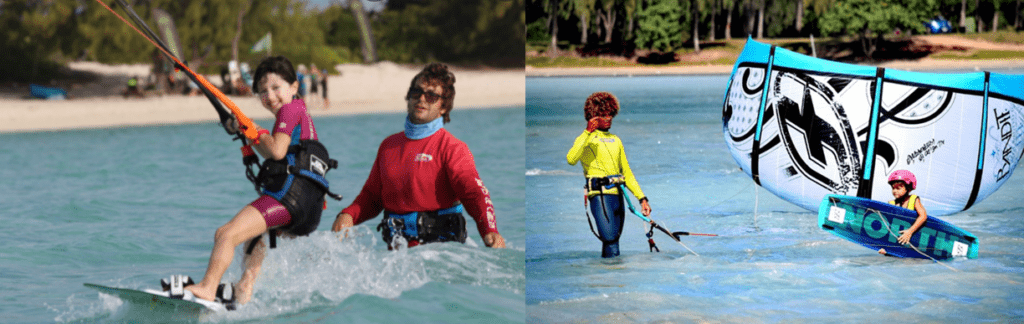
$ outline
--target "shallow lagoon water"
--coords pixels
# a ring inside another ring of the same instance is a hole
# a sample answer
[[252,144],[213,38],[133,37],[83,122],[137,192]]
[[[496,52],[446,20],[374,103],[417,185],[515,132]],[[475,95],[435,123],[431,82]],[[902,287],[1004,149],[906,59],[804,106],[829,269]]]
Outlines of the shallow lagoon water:
[[[245,177],[238,148],[215,122],[191,125],[116,128],[0,135],[0,215],[4,249],[0,249],[0,310],[5,322],[156,322],[179,320],[210,322],[390,322],[411,321],[442,322],[522,322],[525,315],[523,132],[522,106],[497,109],[466,109],[454,111],[447,129],[468,144],[495,205],[499,228],[510,249],[486,249],[472,225],[467,244],[434,244],[396,252],[387,251],[372,221],[356,227],[351,240],[341,241],[329,230],[335,215],[355,198],[365,181],[379,145],[385,137],[401,130],[404,114],[315,117],[319,135],[340,167],[327,175],[333,190],[346,198],[341,202],[329,201],[318,231],[307,237],[279,241],[278,249],[270,250],[252,302],[237,311],[198,318],[170,318],[166,311],[130,305],[82,286],[85,282],[129,288],[157,288],[159,279],[175,273],[200,278],[205,270],[215,230],[258,195]],[[241,275],[239,250],[224,279],[234,281]]]
[[[535,78],[527,79],[526,130],[527,239],[526,260],[527,322],[643,322],[672,321],[774,322],[869,321],[879,318],[897,318],[911,322],[958,321],[1018,321],[1024,318],[1024,299],[1018,292],[1024,288],[1024,224],[1019,217],[1024,208],[1024,177],[1018,171],[1002,188],[970,210],[942,218],[978,236],[980,243],[980,259],[946,261],[939,265],[929,260],[882,257],[873,251],[841,239],[817,228],[817,214],[791,204],[756,186],[729,155],[722,136],[721,105],[729,75],[690,76]],[[582,108],[585,97],[596,91],[610,91],[618,97],[623,108],[610,130],[622,138],[630,164],[652,207],[652,217],[672,230],[720,234],[716,237],[684,237],[683,242],[701,256],[693,255],[661,233],[654,236],[662,253],[649,253],[642,221],[628,214],[620,244],[622,256],[610,259],[600,259],[600,242],[589,230],[583,203],[582,168],[565,163],[565,153],[585,127]]]

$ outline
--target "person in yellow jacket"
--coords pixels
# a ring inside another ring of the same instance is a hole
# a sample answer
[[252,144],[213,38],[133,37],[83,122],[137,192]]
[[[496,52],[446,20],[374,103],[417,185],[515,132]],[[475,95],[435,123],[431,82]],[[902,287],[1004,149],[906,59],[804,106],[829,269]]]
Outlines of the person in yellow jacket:
[[586,182],[587,198],[598,229],[597,234],[603,244],[602,257],[607,258],[619,256],[618,241],[622,231],[625,214],[623,202],[624,193],[619,190],[619,184],[624,184],[640,201],[642,215],[649,216],[651,212],[647,197],[643,193],[630,168],[621,140],[615,135],[609,132],[613,119],[619,111],[619,102],[615,96],[607,92],[596,92],[588,97],[584,106],[585,118],[588,122],[586,130],[576,138],[574,144],[567,154],[567,162],[572,166],[582,161]]

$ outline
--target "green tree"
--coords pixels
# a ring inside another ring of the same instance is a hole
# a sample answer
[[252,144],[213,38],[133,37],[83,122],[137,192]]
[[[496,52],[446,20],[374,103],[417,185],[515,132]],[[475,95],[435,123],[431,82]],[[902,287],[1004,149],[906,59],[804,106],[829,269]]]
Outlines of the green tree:
[[990,0],[990,3],[993,7],[992,20],[991,27],[991,31],[994,32],[998,31],[999,24],[999,19],[1002,14],[1000,8],[1002,4],[1006,2],[1006,0]]
[[21,82],[38,82],[56,72],[58,65],[52,63],[55,54],[60,57],[63,49],[71,50],[76,46],[82,46],[82,44],[65,42],[65,38],[74,38],[78,35],[75,13],[78,6],[74,0],[52,0],[48,1],[32,1],[0,2],[0,53],[4,54],[0,62],[1,78]]
[[[182,50],[181,59],[189,60],[190,64],[197,66],[205,65],[206,61],[221,62],[226,61],[232,57],[231,44],[238,31],[232,26],[236,26],[238,10],[245,4],[238,0],[213,0],[197,1],[180,2],[180,7],[170,3],[159,3],[154,1],[154,4],[162,4],[158,8],[166,10],[175,18],[175,22],[181,41]],[[148,24],[155,27],[154,23]],[[216,26],[221,28],[212,28]]]
[[795,7],[796,11],[795,16],[796,21],[795,22],[795,30],[798,35],[802,35],[803,23],[803,18],[805,5],[804,0],[797,0]]
[[757,38],[762,39],[764,35],[763,31],[764,29],[764,13],[766,5],[766,0],[759,0],[757,4]]
[[797,13],[803,10],[794,10],[797,5],[803,6],[794,0],[777,0],[768,3],[766,8],[764,32],[769,37],[778,37],[783,36],[787,33],[798,32],[796,24],[798,18]]
[[243,5],[239,10],[237,21],[236,32],[232,42],[232,60],[238,61],[239,44],[242,33],[243,19],[245,15],[252,6],[252,0],[246,0]]
[[451,63],[494,65],[508,67],[522,67],[525,63],[525,0],[494,1],[484,0],[468,0],[459,2],[433,1],[421,3],[408,2],[399,10],[386,10],[374,21],[374,29],[381,32],[376,35],[380,58],[397,62],[410,62],[419,63],[439,60]]
[[319,16],[320,21],[319,25],[325,32],[325,43],[338,55],[342,62],[362,62],[365,58],[355,53],[361,53],[362,41],[361,34],[357,24],[355,16],[348,10],[341,6],[332,6],[325,9]]
[[571,6],[573,14],[575,14],[580,21],[581,37],[580,43],[586,46],[589,33],[589,26],[591,18],[595,12],[596,0],[568,0]]
[[695,52],[700,52],[699,37],[700,25],[702,13],[705,11],[705,0],[691,0],[690,4],[691,8],[691,14],[690,18],[692,23],[692,40]]
[[1020,18],[1022,10],[1021,4],[1021,0],[1015,0],[1014,21],[1013,27],[1015,31],[1021,28],[1021,18]]
[[382,12],[373,22],[373,29],[380,32],[375,34],[379,59],[396,62],[410,62],[419,63],[436,60],[429,48],[429,42],[433,41],[441,31],[426,20],[435,15],[427,5],[417,2],[411,2],[397,9],[389,9]]
[[76,17],[78,21],[77,28],[77,36],[63,37],[63,41],[73,42],[72,48],[64,50],[64,52],[87,60],[114,63],[130,63],[146,61],[149,57],[151,50],[139,50],[151,45],[139,36],[130,28],[100,5],[94,2],[88,2]]
[[726,9],[725,22],[724,33],[724,37],[727,41],[732,39],[732,28],[731,30],[732,23],[732,19],[734,10],[736,3],[740,0],[723,0],[723,4]]
[[682,17],[683,9],[678,0],[645,0],[646,5],[638,11],[638,23],[636,37],[634,41],[638,48],[646,48],[655,49],[663,51],[673,51],[681,45],[682,25],[679,23]]
[[[362,54],[362,61],[368,63],[377,61],[377,47],[370,17],[365,8],[361,0],[332,0],[333,5],[325,11],[323,16],[333,20],[329,25],[324,27],[329,27],[328,36],[333,33],[345,35],[344,38],[350,38],[355,35],[356,44],[354,42],[355,47],[345,48],[338,48],[342,53],[338,53],[347,56],[349,52],[357,51]],[[404,8],[406,1],[391,1],[387,3],[389,8]],[[335,8],[347,9],[348,18],[340,16],[337,10],[331,10]],[[332,11],[329,15],[326,11]]]
[[836,3],[823,13],[819,22],[821,30],[826,35],[850,35],[859,38],[865,55],[872,58],[878,43],[884,35],[893,31],[897,28],[904,30],[912,30],[919,33],[924,32],[924,26],[922,22],[927,20],[936,8],[935,0],[849,0]]
[[557,45],[558,39],[558,28],[559,24],[558,21],[559,17],[566,15],[562,12],[563,4],[562,6],[563,0],[542,0],[544,12],[548,14],[546,24],[549,28],[550,37],[549,52],[552,57],[558,53],[558,49]]
[[599,27],[604,27],[604,43],[611,43],[614,32],[614,28],[618,17],[618,10],[621,5],[622,0],[601,0],[600,5],[596,13],[597,15],[597,20]]
[[627,24],[626,29],[625,38],[631,40],[633,37],[633,33],[636,15],[638,7],[640,0],[623,0],[623,7],[625,16],[627,20]]

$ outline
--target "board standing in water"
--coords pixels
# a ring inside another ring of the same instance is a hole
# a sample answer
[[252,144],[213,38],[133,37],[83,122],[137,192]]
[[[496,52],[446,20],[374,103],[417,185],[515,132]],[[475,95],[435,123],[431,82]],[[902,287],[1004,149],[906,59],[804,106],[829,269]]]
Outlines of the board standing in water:
[[619,111],[619,102],[615,96],[607,92],[595,92],[587,98],[584,107],[585,118],[588,122],[586,130],[577,137],[566,157],[569,164],[574,166],[581,161],[586,179],[587,198],[598,229],[598,238],[603,242],[602,257],[607,258],[619,256],[618,240],[622,232],[625,212],[623,203],[624,193],[619,190],[619,184],[625,183],[626,187],[639,199],[643,216],[649,216],[651,212],[647,197],[643,193],[630,168],[620,139],[609,131],[613,119]]
[[[336,167],[336,162],[330,159],[325,148],[319,143],[313,122],[306,109],[304,101],[297,97],[299,84],[292,64],[282,56],[265,58],[255,70],[254,83],[262,105],[276,116],[273,132],[257,127],[259,133],[258,142],[252,146],[265,159],[256,180],[262,193],[260,197],[244,207],[226,224],[217,229],[208,267],[201,282],[185,287],[198,298],[208,300],[233,299],[222,295],[233,295],[239,304],[247,302],[251,296],[253,283],[258,276],[265,249],[259,235],[270,230],[273,236],[276,232],[290,236],[308,235],[318,227],[325,194],[329,194],[327,182],[323,177],[329,169]],[[225,284],[218,286],[223,275],[232,261],[235,247],[250,240],[244,260],[244,272],[233,293],[223,294]]]
[[[900,235],[896,241],[900,244],[906,244],[910,241],[911,237],[927,220],[927,213],[918,196],[909,193],[917,187],[916,177],[910,171],[904,170],[898,170],[889,175],[888,182],[892,187],[892,192],[895,200],[889,201],[890,204],[916,211],[918,216],[910,228],[899,231]],[[887,255],[886,250],[882,248],[877,252],[883,255]]]
[[413,78],[406,96],[408,114],[404,126],[405,130],[387,137],[381,144],[367,180],[354,202],[338,214],[332,228],[336,232],[371,219],[384,211],[382,222],[377,226],[390,249],[398,247],[394,240],[402,236],[410,247],[425,243],[455,241],[464,243],[467,236],[463,207],[476,222],[478,231],[487,247],[504,248],[506,243],[497,230],[493,206],[487,189],[478,175],[472,155],[466,144],[442,128],[449,120],[455,94],[455,77],[444,64],[431,63]]

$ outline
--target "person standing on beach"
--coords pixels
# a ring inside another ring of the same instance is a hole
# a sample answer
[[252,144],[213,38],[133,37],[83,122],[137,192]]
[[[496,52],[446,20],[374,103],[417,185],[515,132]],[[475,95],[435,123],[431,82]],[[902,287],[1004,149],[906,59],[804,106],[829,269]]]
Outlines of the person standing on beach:
[[[318,141],[315,127],[303,101],[297,97],[299,87],[295,72],[290,62],[282,56],[275,56],[263,60],[255,70],[254,81],[262,105],[276,116],[273,133],[258,126],[258,141],[251,146],[265,159],[256,181],[262,190],[262,196],[242,208],[229,222],[217,229],[208,267],[201,282],[184,287],[197,297],[205,300],[236,299],[238,303],[246,303],[251,297],[253,284],[258,276],[265,249],[260,236],[269,230],[271,235],[304,236],[315,230],[319,224],[324,202],[324,194],[330,194],[326,181],[323,177],[329,169],[336,167],[336,161],[331,160],[325,148]],[[223,275],[232,261],[235,247],[251,240],[243,259],[244,271],[232,294],[222,294],[225,285],[218,286]],[[246,155],[253,154],[250,148]]]
[[323,101],[324,109],[330,109],[330,103],[328,99],[327,90],[327,79],[329,76],[327,69],[323,69],[321,73],[321,79],[320,77],[322,95]]
[[139,79],[137,75],[130,78],[127,82],[127,89],[124,93],[124,97],[127,98],[133,96],[140,98],[144,98],[144,95],[140,89],[139,84]]
[[504,248],[506,243],[497,230],[493,206],[487,189],[478,175],[472,155],[466,144],[442,128],[449,120],[455,94],[455,77],[444,64],[433,63],[428,65],[413,78],[406,96],[408,114],[404,126],[405,130],[387,137],[381,144],[367,180],[354,202],[339,213],[331,230],[338,232],[371,219],[384,212],[382,223],[378,227],[390,249],[400,247],[397,238],[402,237],[409,247],[425,243],[456,241],[464,243],[467,236],[463,208],[476,222],[478,231],[487,247]]
[[625,215],[623,201],[625,194],[619,190],[622,183],[639,199],[643,216],[649,216],[651,212],[647,197],[643,193],[630,168],[621,140],[615,135],[609,132],[613,119],[619,111],[619,102],[615,96],[607,92],[595,92],[586,99],[584,107],[585,118],[588,122],[587,127],[576,139],[566,157],[568,164],[573,165],[581,162],[586,180],[584,185],[591,212],[598,228],[598,238],[603,242],[602,257],[609,258],[620,255],[618,241],[622,232]]
[[315,99],[319,99],[318,89],[319,85],[318,80],[321,78],[319,69],[317,68],[316,64],[311,64],[310,69],[309,77],[310,85],[310,96],[305,99],[311,103],[315,101]]
[[298,92],[297,94],[299,98],[305,100],[306,95],[308,90],[307,89],[306,82],[309,77],[308,72],[304,64],[299,64],[297,72]]

